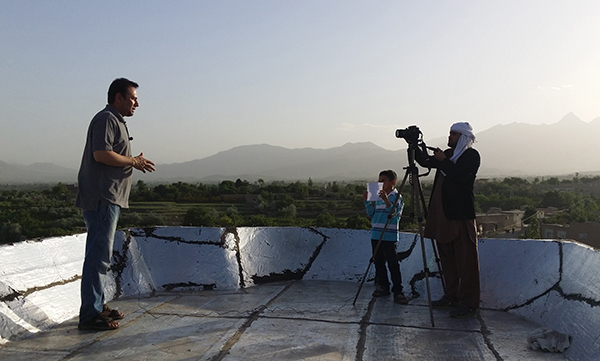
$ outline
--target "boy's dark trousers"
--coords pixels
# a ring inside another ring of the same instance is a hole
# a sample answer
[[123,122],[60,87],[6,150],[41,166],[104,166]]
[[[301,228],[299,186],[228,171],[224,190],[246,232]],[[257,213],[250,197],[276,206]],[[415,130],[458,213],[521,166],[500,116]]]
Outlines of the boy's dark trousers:
[[381,241],[377,254],[375,254],[375,249],[379,240],[372,239],[372,247],[374,255],[373,258],[373,262],[375,266],[375,285],[389,290],[390,284],[388,277],[386,266],[386,261],[389,269],[393,286],[391,290],[393,294],[397,294],[402,293],[402,280],[397,255],[396,246],[397,242],[391,241]]

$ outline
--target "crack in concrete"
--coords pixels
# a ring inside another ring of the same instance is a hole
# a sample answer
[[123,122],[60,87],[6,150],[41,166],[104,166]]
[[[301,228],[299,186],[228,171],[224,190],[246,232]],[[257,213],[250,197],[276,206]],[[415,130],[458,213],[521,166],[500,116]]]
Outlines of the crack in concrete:
[[[157,229],[154,227],[152,228],[138,228],[133,230],[129,230],[131,234],[132,234],[135,236],[145,237],[146,238],[151,237],[154,235],[154,231]],[[137,232],[140,231],[144,233]]]
[[[424,280],[427,276],[427,272],[423,271],[422,272],[416,273],[411,279],[409,283],[411,288],[411,294],[413,298],[417,298],[421,295],[417,290],[417,283]],[[441,281],[441,277],[442,277],[440,272],[433,272],[429,271],[429,279],[440,279],[440,283]]]
[[304,271],[303,275],[307,273],[316,259],[319,255],[322,250],[322,249],[327,241],[330,237],[329,237],[313,228],[310,227],[306,228],[310,231],[323,237],[323,241],[318,245],[309,259],[308,263],[304,269]]
[[9,287],[12,293],[0,297],[0,302],[8,302],[16,300],[20,297],[24,298],[31,294],[36,292],[71,283],[81,279],[81,275],[75,275],[67,279],[64,279],[60,281],[53,282],[42,286],[37,286],[27,289],[23,291],[16,290],[11,287]]
[[[423,281],[425,278],[427,273],[424,269],[423,271],[415,274],[409,282],[411,289],[411,294],[414,298],[418,298],[421,294],[416,290],[416,286],[419,281]],[[408,259],[415,250],[420,240],[420,234],[416,233],[412,242],[408,250],[402,252],[398,252],[398,261],[400,262],[405,259]],[[441,280],[442,274],[439,269],[435,272],[429,271],[429,279],[436,278]],[[432,242],[432,246],[434,246],[433,241]],[[436,258],[436,262],[438,261]]]
[[419,235],[417,234],[416,233],[413,241],[410,246],[408,250],[402,252],[398,252],[397,255],[398,261],[400,262],[404,260],[409,258],[415,248],[416,247]]
[[240,238],[236,227],[230,227],[225,229],[221,236],[221,245],[225,245],[226,241],[226,237],[228,234],[232,234],[235,240],[234,250],[238,267],[239,285],[241,289],[245,288],[245,283],[244,279],[243,270],[242,260],[240,246]]
[[292,286],[292,283],[290,283],[282,290],[265,304],[255,309],[250,315],[244,323],[235,333],[223,346],[218,354],[209,361],[220,361],[224,359],[229,353],[233,347],[241,338],[247,329],[251,327],[252,323],[258,319],[259,319],[261,313],[266,309],[278,298]]
[[[178,237],[172,237],[156,236],[154,228],[144,228],[141,232],[129,231],[123,246],[122,255],[115,251],[113,255],[116,261],[110,268],[116,273],[115,280],[117,287],[115,294],[115,299],[121,295],[122,274],[126,265],[128,248],[134,235],[145,236],[172,242],[201,245],[215,245],[226,248],[226,235],[232,234],[235,240],[234,250],[238,267],[240,289],[247,286],[244,278],[242,257],[240,247],[240,238],[236,227],[226,228],[218,242],[206,241],[191,241]],[[285,281],[294,281],[303,279],[322,250],[329,237],[316,229],[311,227],[306,227],[309,231],[323,237],[323,241],[319,243],[311,255],[307,264],[303,267],[295,270],[285,269],[280,272],[272,272],[268,275],[262,276],[255,275],[251,276],[255,285]],[[543,292],[521,303],[503,308],[501,311],[515,310],[530,305],[539,299],[546,296],[554,290],[565,299],[583,302],[593,307],[600,307],[600,301],[579,294],[568,294],[563,291],[560,285],[563,273],[563,246],[562,242],[556,242],[559,247],[559,279],[555,284]],[[199,284],[192,282],[180,282],[161,286],[166,290],[192,287],[210,290],[216,288],[216,284]],[[414,275],[410,281],[411,294],[415,299],[421,295],[417,290],[417,283],[423,281],[428,273],[423,271]],[[398,253],[399,262],[406,259],[414,252],[419,242],[419,237],[417,233],[408,250]],[[41,288],[36,288],[29,291],[21,292],[17,291],[0,299],[1,300],[11,300],[22,295],[34,292]],[[430,278],[436,278],[441,280],[442,275],[439,270],[435,272],[428,271]],[[43,287],[48,288],[53,285]]]
[[252,280],[257,285],[276,282],[296,280],[301,280],[304,275],[301,268],[296,270],[297,271],[292,271],[288,269],[284,269],[281,273],[272,272],[268,275],[262,276],[255,275],[251,276]]
[[110,265],[109,269],[115,274],[114,279],[116,285],[115,289],[115,293],[112,297],[116,299],[122,295],[122,287],[123,273],[127,265],[128,255],[130,245],[132,241],[132,234],[131,230],[123,230],[126,236],[122,246],[122,254],[117,251],[113,249],[113,257],[114,261]]
[[[114,260],[109,268],[115,274],[114,279],[116,286],[115,293],[113,298],[119,298],[123,292],[122,288],[123,274],[127,265],[129,248],[134,237],[153,238],[170,242],[174,242],[186,244],[203,245],[213,245],[225,248],[225,236],[229,233],[233,233],[238,243],[237,248],[239,251],[239,239],[236,229],[228,229],[222,234],[219,242],[209,241],[190,241],[180,237],[172,237],[160,236],[155,234],[156,228],[147,228],[127,229],[123,231],[126,235],[122,248],[122,253],[113,249],[113,256]],[[200,288],[203,290],[212,290],[216,288],[216,284],[200,284],[192,282],[180,282],[161,285],[163,289],[170,291],[179,288]],[[240,274],[242,281],[244,277]],[[198,234],[201,235],[201,228]],[[238,256],[238,263],[241,264]]]
[[[203,245],[213,245],[217,246],[224,247],[223,237],[220,242],[208,241],[192,240],[194,241],[187,240],[181,237],[167,236],[159,236],[154,233],[157,228],[144,228],[140,229],[130,230],[132,235],[142,237],[149,238],[153,238],[169,242],[173,242],[186,244]],[[201,233],[201,228],[200,231],[198,235],[202,234]]]
[[[425,265],[422,266],[427,267],[427,269],[425,269],[421,272],[415,274],[409,282],[411,289],[411,294],[414,298],[418,298],[421,294],[416,290],[418,281],[424,281],[428,274],[430,279],[437,278],[441,281],[442,273],[439,269],[435,272],[433,272]],[[416,248],[417,243],[420,239],[420,234],[416,233],[414,239],[411,245],[410,252],[411,254]],[[432,247],[435,247],[432,242]],[[407,258],[410,254],[406,255]],[[439,268],[439,264],[437,262],[438,266]],[[424,247],[424,240],[423,245]]]
[[364,315],[361,319],[359,325],[360,323],[360,327],[359,338],[356,347],[356,354],[355,361],[362,361],[363,359],[365,349],[366,345],[367,333],[367,329],[370,324],[370,320],[376,299],[372,298],[368,305],[367,310]]
[[581,293],[571,294],[565,293],[560,284],[562,283],[564,255],[563,250],[563,242],[554,242],[558,244],[559,252],[559,260],[558,281],[553,285],[549,288],[543,292],[529,299],[522,303],[515,305],[506,307],[498,310],[502,311],[506,311],[513,310],[528,306],[532,304],[539,299],[547,295],[553,291],[557,292],[560,296],[567,300],[578,301],[586,303],[592,307],[596,307],[600,306],[600,300],[596,300],[588,297],[583,296]]
[[330,237],[311,227],[307,227],[308,230],[322,237],[323,237],[323,242],[319,243],[313,252],[304,268],[299,268],[294,271],[288,269],[284,269],[281,273],[272,272],[268,275],[264,276],[253,275],[251,277],[255,285],[261,284],[284,281],[293,280],[301,280],[304,276],[310,269],[312,265],[322,250],[325,244]]
[[[122,274],[126,265],[127,259],[126,255],[133,236],[159,239],[171,242],[200,245],[216,245],[226,249],[226,239],[227,235],[232,234],[235,240],[234,250],[238,267],[239,285],[242,289],[247,286],[243,270],[244,270],[240,245],[240,238],[236,227],[227,227],[221,235],[219,242],[203,241],[192,241],[186,240],[180,237],[171,237],[159,236],[155,234],[156,228],[148,228],[129,230],[125,231],[127,235],[123,247],[123,255],[113,251],[113,257],[117,260],[110,268],[116,273],[115,280],[117,287],[115,294],[115,298],[119,297],[122,293]],[[311,227],[307,227],[306,229],[324,238],[317,246],[309,258],[308,262],[303,268],[299,268],[294,271],[286,269],[279,273],[273,272],[265,276],[252,275],[251,277],[255,285],[275,282],[295,280],[301,280],[310,269],[322,250],[325,244],[330,237]],[[211,289],[216,288],[216,284],[198,284],[191,282],[181,282],[161,286],[167,290],[172,290],[176,288],[197,287],[201,287],[204,289]]]
[[171,291],[177,288],[192,288],[197,289],[201,288],[203,290],[213,290],[217,287],[216,283],[208,284],[200,284],[192,282],[186,282],[188,283],[180,282],[179,283],[175,283],[165,284],[161,286],[165,291]]
[[481,326],[480,331],[483,337],[484,341],[485,344],[495,357],[497,361],[503,361],[503,359],[499,353],[495,348],[489,336],[493,333],[488,329],[488,328],[480,314],[479,315],[479,311],[476,316]]
[[15,300],[24,295],[20,292],[16,290],[14,290],[11,286],[10,290],[14,291],[13,292],[7,295],[0,297],[0,301],[3,302],[10,302]]

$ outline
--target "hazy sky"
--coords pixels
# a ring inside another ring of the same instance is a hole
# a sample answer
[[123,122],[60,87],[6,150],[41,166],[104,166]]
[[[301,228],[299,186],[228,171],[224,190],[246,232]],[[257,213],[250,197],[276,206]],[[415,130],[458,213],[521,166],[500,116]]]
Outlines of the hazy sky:
[[140,107],[128,121],[134,154],[143,151],[146,157],[160,163],[181,162],[205,157],[236,146],[263,143],[291,148],[333,148],[349,142],[371,142],[390,150],[407,148],[403,140],[394,138],[395,129],[417,124],[427,140],[446,135],[452,122],[470,121],[477,132],[507,123],[553,124],[571,111],[587,123],[600,115],[600,1],[557,0],[373,1],[336,0],[258,1],[130,1],[0,0],[0,161],[23,164],[50,162],[78,167],[89,121],[106,103],[107,86],[117,77],[126,77],[139,83]]

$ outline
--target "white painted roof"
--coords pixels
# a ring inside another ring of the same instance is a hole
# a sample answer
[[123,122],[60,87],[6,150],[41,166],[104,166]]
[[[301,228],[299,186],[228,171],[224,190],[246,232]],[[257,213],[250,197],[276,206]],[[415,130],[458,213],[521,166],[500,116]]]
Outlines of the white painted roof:
[[[398,248],[405,292],[412,300],[408,306],[395,305],[390,299],[372,299],[372,270],[356,304],[352,303],[362,277],[367,268],[371,252],[369,231],[301,228],[193,228],[166,227],[147,230],[136,229],[118,233],[109,284],[106,290],[112,306],[118,306],[128,314],[118,331],[91,333],[77,331],[75,317],[79,307],[79,286],[85,235],[49,239],[0,247],[0,333],[4,345],[0,350],[0,360],[20,360],[35,353],[41,360],[83,359],[99,352],[104,358],[177,360],[181,359],[234,360],[272,359],[377,360],[382,355],[404,359],[449,359],[450,354],[463,355],[467,359],[501,360],[548,359],[597,360],[600,353],[600,297],[599,252],[589,247],[565,241],[481,239],[479,243],[482,290],[481,316],[470,320],[455,320],[439,309],[433,312],[435,326],[431,325],[423,272],[421,240],[413,234],[403,233]],[[572,336],[572,345],[563,355],[528,350],[526,336],[541,325]],[[428,268],[434,273],[437,269],[430,240],[424,241]],[[438,299],[442,293],[438,274],[430,279],[432,299]]]

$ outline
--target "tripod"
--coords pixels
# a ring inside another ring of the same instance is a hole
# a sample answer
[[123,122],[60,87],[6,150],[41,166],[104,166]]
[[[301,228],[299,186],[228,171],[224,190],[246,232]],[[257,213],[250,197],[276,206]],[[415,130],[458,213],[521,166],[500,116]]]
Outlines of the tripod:
[[[399,189],[400,194],[408,178],[411,185],[411,214],[410,218],[413,220],[416,214],[418,223],[423,262],[426,284],[430,317],[432,327],[435,327],[434,322],[433,312],[429,280],[431,274],[427,264],[424,239],[424,234],[423,221],[426,216],[425,200],[419,178],[418,169],[415,163],[415,155],[418,145],[416,142],[409,142],[409,148],[407,149],[408,157],[408,166],[403,169],[406,169],[405,175]],[[378,251],[384,234],[393,215],[394,209],[401,196],[398,196],[389,214],[381,235],[373,251],[373,256],[370,260],[366,271],[362,279],[353,303],[354,306],[366,279],[371,266]],[[441,269],[435,245],[432,239],[432,247],[438,267],[441,274]],[[443,277],[441,277],[444,290],[445,288]],[[428,172],[420,176],[425,176],[429,174]]]

